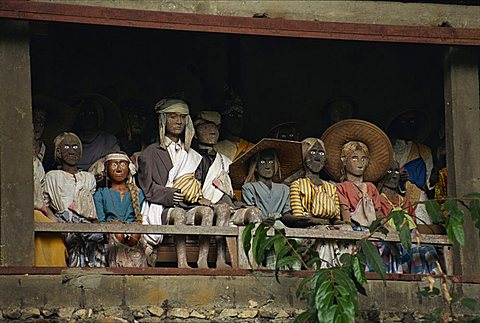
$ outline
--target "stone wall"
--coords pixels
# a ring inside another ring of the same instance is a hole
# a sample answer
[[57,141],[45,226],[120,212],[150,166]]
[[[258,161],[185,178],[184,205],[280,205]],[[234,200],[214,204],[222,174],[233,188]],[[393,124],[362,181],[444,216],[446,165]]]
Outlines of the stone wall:
[[[293,274],[282,274],[278,284],[272,273],[258,272],[247,274],[243,276],[157,275],[142,276],[115,274],[105,270],[68,269],[57,275],[0,275],[0,320],[28,319],[75,320],[102,320],[110,322],[136,321],[143,322],[152,322],[162,320],[173,321],[187,318],[191,321],[220,321],[227,320],[289,322],[306,308],[304,303],[296,299],[295,292],[300,279]],[[419,298],[416,293],[426,282],[389,281],[384,285],[382,281],[369,281],[367,288],[368,297],[359,296],[363,320],[375,322],[379,321],[390,322],[403,319],[407,322],[417,321],[422,314],[428,313],[443,305],[440,297],[433,299]],[[480,284],[458,285],[467,296],[478,298],[480,294]]]

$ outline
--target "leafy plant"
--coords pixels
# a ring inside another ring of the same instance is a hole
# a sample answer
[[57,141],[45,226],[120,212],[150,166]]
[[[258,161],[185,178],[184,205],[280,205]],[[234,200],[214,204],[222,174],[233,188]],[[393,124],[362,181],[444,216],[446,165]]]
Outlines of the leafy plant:
[[[303,268],[314,270],[312,275],[302,280],[296,292],[297,298],[307,301],[308,309],[296,318],[294,322],[355,322],[355,318],[359,315],[358,294],[367,295],[364,287],[367,282],[365,271],[367,267],[380,275],[385,282],[386,276],[386,267],[378,251],[376,243],[370,240],[376,233],[389,234],[388,223],[392,218],[402,246],[409,251],[412,246],[412,237],[407,219],[408,213],[404,210],[394,210],[386,217],[378,219],[372,222],[364,237],[357,241],[351,252],[342,254],[338,265],[328,264],[328,268],[323,268],[326,261],[321,259],[312,246],[300,243],[295,239],[287,238],[284,230],[278,230],[265,223],[257,225],[251,223],[245,229],[243,235],[243,245],[246,255],[251,252],[254,261],[258,264],[264,263],[268,254],[273,254],[275,263],[275,278],[279,281],[278,273],[280,269],[291,269],[296,264],[300,262]],[[447,199],[442,206],[436,199],[423,202],[426,206],[428,212],[434,223],[443,223],[446,229],[448,238],[452,243],[458,242],[462,247],[466,241],[463,229],[464,217],[464,210],[461,206],[467,209],[477,228],[480,229],[480,194],[470,194],[461,198]],[[443,274],[441,284],[441,291],[432,285],[420,291],[419,295],[427,297],[442,296],[447,304],[450,311],[439,309],[429,316],[424,317],[425,322],[445,321],[445,319],[456,319],[452,309],[453,304],[458,303],[472,310],[476,309],[476,302],[472,299],[461,299],[454,294],[453,298],[448,288],[447,276]],[[380,239],[382,244],[391,249],[393,254],[398,257],[398,253],[390,243]],[[247,258],[251,267],[250,257]]]

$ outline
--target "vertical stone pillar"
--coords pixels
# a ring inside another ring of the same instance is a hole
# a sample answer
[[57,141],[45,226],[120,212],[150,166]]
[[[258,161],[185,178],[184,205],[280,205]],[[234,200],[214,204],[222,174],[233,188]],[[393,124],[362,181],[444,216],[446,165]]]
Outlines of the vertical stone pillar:
[[31,98],[30,58],[29,53],[29,31],[28,22],[4,19],[0,19],[0,180],[0,266],[33,266],[34,260],[33,181],[32,145],[33,136]]
[[[474,48],[460,47],[456,48],[452,47],[446,51],[444,80],[446,124],[446,136],[448,179],[448,192],[450,196],[462,196],[469,193],[480,192],[480,133],[479,68],[479,51]],[[480,274],[480,245],[479,232],[470,217],[466,215],[464,224],[465,238],[465,246],[461,249],[456,245],[454,249],[454,274],[469,275]]]

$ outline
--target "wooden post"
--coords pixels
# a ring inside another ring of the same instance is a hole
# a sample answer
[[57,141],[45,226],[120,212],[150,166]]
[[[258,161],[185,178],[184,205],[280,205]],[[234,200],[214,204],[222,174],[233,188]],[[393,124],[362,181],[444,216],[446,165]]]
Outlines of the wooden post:
[[[480,114],[479,91],[479,50],[474,48],[459,48],[451,47],[446,51],[444,77],[447,161],[448,173],[448,196],[460,197],[466,194],[480,191]],[[454,274],[469,275],[480,274],[480,244],[479,233],[470,217],[466,215],[464,224],[465,238],[465,246],[460,249],[458,245],[454,245]]]
[[31,95],[30,61],[29,50],[29,33],[28,22],[0,19],[0,146],[0,266],[32,266],[34,262],[34,231],[33,208],[33,164],[32,145],[33,137]]

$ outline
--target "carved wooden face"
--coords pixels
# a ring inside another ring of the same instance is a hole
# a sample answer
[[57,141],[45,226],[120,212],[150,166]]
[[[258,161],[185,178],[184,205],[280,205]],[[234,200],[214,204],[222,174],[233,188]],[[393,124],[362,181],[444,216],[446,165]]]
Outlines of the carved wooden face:
[[43,134],[45,127],[45,118],[39,112],[35,113],[34,111],[33,118],[33,123],[34,135],[34,139],[37,140],[41,138]]
[[418,115],[414,112],[409,112],[400,116],[395,120],[393,124],[394,130],[396,134],[399,139],[408,140],[406,141],[412,140],[417,137],[419,124],[418,123]]
[[67,135],[59,145],[60,156],[61,162],[66,164],[70,166],[76,166],[81,157],[80,149],[78,140],[74,136]]
[[198,124],[195,128],[195,133],[200,143],[208,145],[213,145],[217,143],[219,136],[219,130],[217,126],[213,123],[211,122],[203,122],[205,123]]
[[259,161],[256,167],[256,172],[258,176],[267,179],[272,179],[275,174],[275,170],[277,167],[273,150],[265,150],[260,153]]
[[241,134],[243,128],[244,122],[243,114],[237,111],[233,111],[223,116],[222,117],[222,126],[226,129],[232,134],[237,136]]
[[172,112],[170,113],[166,113],[166,121],[165,132],[167,136],[170,135],[178,136],[182,134],[184,132],[186,124],[186,114],[176,113],[177,112]]
[[89,131],[97,129],[100,126],[99,121],[99,117],[98,110],[102,109],[98,102],[91,101],[87,101],[89,102],[84,104],[79,112],[78,119],[81,120],[80,125],[81,129],[85,131]]
[[324,149],[319,143],[315,143],[309,151],[308,151],[306,156],[304,156],[304,163],[305,167],[309,169],[312,173],[319,173],[323,168],[325,164],[326,156],[325,150]]
[[364,173],[369,163],[369,156],[362,150],[359,149],[354,151],[350,154],[344,158],[343,162],[347,173],[352,174],[356,176],[362,176]]
[[129,172],[129,162],[124,160],[111,160],[107,162],[107,173],[108,177],[112,182],[119,183],[124,183],[126,180],[128,176]]
[[384,186],[392,189],[396,189],[398,187],[400,179],[400,168],[398,162],[395,161],[387,172],[383,179],[384,185]]

